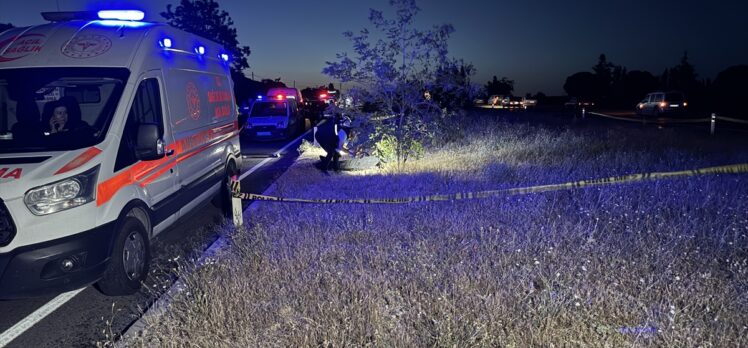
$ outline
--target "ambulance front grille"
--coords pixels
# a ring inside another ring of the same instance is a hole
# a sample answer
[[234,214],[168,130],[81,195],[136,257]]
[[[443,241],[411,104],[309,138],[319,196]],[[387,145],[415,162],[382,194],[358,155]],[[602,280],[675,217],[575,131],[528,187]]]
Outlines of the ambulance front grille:
[[0,199],[0,247],[8,246],[16,234],[16,228],[10,215],[4,203]]

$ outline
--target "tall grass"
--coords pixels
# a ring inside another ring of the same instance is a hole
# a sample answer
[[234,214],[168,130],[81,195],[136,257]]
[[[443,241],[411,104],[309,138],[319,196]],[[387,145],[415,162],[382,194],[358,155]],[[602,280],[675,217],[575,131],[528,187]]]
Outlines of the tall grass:
[[[168,314],[151,323],[143,336],[124,343],[135,346],[325,346],[394,346],[523,347],[582,346],[735,347],[748,345],[748,177],[724,175],[470,201],[381,206],[262,203],[247,215],[248,228],[225,232],[231,245],[218,260],[184,276],[189,288],[172,301]],[[683,130],[585,128],[580,130],[503,123],[477,114],[463,129],[472,136],[431,151],[424,159],[409,163],[404,169],[386,168],[375,172],[326,176],[313,169],[314,153],[307,154],[278,181],[272,195],[309,198],[376,198],[470,191],[554,183],[655,170],[671,170],[748,161],[745,139],[705,139]]]

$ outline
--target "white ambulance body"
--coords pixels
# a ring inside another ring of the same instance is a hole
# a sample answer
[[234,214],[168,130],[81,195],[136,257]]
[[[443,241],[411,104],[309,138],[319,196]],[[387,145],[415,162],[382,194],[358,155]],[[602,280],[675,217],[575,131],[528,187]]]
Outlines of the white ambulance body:
[[228,55],[218,44],[163,24],[116,20],[80,19],[88,14],[60,13],[53,23],[9,30],[0,34],[0,298],[27,297],[70,290],[96,283],[102,292],[112,295],[135,293],[148,272],[150,239],[212,197],[229,209],[230,196],[225,182],[241,168],[239,134]]

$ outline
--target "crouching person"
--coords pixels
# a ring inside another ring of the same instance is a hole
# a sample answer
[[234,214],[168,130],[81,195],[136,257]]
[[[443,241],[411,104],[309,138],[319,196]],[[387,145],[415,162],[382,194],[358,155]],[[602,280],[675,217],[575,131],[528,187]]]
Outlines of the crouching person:
[[326,122],[318,128],[315,134],[315,139],[326,152],[326,156],[322,157],[321,169],[324,173],[328,173],[331,163],[333,168],[336,172],[340,170],[339,163],[340,156],[344,153],[351,127],[351,120],[346,116],[334,118],[333,122]]

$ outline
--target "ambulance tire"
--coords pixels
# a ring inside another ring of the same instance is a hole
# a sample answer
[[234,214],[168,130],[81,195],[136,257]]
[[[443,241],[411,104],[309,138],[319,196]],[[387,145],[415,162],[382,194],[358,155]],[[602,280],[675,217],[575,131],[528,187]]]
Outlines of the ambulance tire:
[[131,295],[137,292],[147,276],[150,263],[150,246],[147,232],[141,221],[134,217],[126,216],[118,225],[110,261],[104,274],[96,285],[102,293],[109,296],[116,296]]
[[226,165],[224,176],[221,185],[221,189],[219,190],[218,197],[216,197],[218,201],[218,206],[221,210],[222,215],[227,218],[231,218],[233,216],[232,205],[232,194],[229,187],[232,177],[239,174],[234,161],[233,160],[229,160]]

